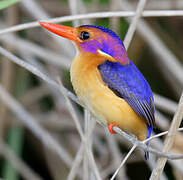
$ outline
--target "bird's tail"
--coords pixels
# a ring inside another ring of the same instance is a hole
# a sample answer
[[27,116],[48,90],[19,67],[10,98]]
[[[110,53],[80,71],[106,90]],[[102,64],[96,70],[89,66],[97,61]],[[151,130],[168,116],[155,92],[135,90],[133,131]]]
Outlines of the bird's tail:
[[[151,134],[153,130],[153,126],[148,126],[148,132],[147,139],[150,138]],[[145,159],[148,160],[149,158],[149,152],[147,150],[145,153]],[[148,146],[149,146],[149,141],[145,144]]]

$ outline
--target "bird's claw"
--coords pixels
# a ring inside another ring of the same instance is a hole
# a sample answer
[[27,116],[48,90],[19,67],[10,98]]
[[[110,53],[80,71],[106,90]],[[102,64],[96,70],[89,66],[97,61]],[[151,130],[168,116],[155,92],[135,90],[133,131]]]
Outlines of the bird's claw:
[[116,134],[116,131],[113,130],[113,127],[118,125],[116,124],[118,123],[110,123],[108,126],[109,132],[113,134]]

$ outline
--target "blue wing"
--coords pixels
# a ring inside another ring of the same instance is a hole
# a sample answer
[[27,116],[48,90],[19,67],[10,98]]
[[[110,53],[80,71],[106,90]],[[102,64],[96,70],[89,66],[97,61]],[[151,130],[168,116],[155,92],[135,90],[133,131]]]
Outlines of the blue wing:
[[114,93],[120,97],[126,100],[127,103],[132,107],[135,112],[145,119],[149,127],[150,126],[154,126],[155,124],[155,119],[154,115],[155,109],[153,95],[150,87],[148,83],[144,77],[141,73],[133,63],[134,62],[130,61],[130,64],[124,66],[119,63],[109,62],[111,61],[106,61],[105,63],[98,66],[98,68],[103,80]]

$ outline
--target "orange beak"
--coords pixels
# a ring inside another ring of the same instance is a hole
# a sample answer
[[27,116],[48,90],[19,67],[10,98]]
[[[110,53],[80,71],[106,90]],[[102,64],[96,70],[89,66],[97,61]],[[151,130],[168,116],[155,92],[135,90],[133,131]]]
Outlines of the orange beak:
[[73,41],[76,41],[77,42],[81,40],[75,35],[74,31],[74,27],[71,27],[57,24],[44,22],[39,22],[41,26],[42,26],[48,30],[58,35],[69,39]]

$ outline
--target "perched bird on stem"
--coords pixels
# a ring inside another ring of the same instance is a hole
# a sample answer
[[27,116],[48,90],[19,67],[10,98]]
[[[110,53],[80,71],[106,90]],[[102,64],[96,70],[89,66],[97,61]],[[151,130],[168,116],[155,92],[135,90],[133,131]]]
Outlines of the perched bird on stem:
[[[71,67],[71,79],[73,87],[79,99],[84,105],[96,118],[101,124],[108,125],[109,130],[111,133],[115,133],[112,127],[116,126],[127,132],[135,134],[140,141],[150,137],[155,123],[154,112],[155,112],[155,108],[152,91],[148,83],[144,77],[128,56],[122,41],[113,31],[104,27],[92,25],[83,25],[79,27],[70,27],[52,23],[40,22],[40,25],[52,32],[58,35],[72,40],[76,45],[79,51],[78,55],[74,60]],[[148,158],[148,153],[146,153],[146,158]]]

